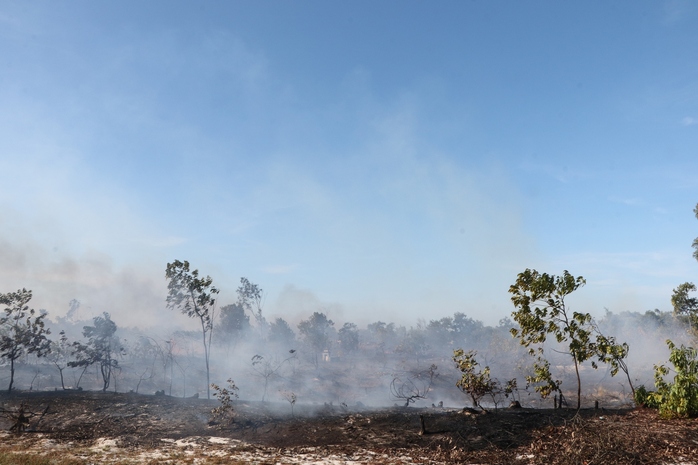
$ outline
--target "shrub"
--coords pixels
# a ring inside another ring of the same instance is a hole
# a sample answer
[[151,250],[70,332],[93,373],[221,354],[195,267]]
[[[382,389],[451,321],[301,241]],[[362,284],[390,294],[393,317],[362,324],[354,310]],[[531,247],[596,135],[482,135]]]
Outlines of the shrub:
[[636,405],[645,407],[650,408],[659,409],[659,404],[657,400],[656,391],[648,391],[644,385],[642,385],[635,389],[634,400]]
[[470,396],[474,407],[480,407],[483,411],[487,410],[482,406],[481,399],[486,396],[489,396],[494,404],[496,409],[503,396],[507,398],[510,396],[515,397],[518,390],[516,378],[507,381],[503,387],[498,379],[491,379],[489,365],[479,370],[479,364],[475,358],[478,352],[471,350],[466,352],[462,349],[456,349],[452,358],[456,365],[457,369],[461,371],[461,378],[457,381],[456,386],[464,393]]
[[238,398],[237,392],[239,389],[232,379],[228,379],[228,388],[222,388],[215,384],[211,384],[211,387],[214,391],[214,397],[217,397],[221,404],[221,405],[211,410],[211,423],[218,423],[224,426],[228,426],[233,423],[235,414],[233,406],[233,400]]
[[695,348],[682,346],[678,347],[671,341],[667,339],[667,344],[670,350],[669,360],[674,367],[675,375],[672,382],[665,381],[665,377],[669,374],[670,369],[663,365],[655,366],[655,380],[656,392],[649,395],[658,405],[660,415],[665,418],[686,417],[693,417],[698,416],[698,352]]

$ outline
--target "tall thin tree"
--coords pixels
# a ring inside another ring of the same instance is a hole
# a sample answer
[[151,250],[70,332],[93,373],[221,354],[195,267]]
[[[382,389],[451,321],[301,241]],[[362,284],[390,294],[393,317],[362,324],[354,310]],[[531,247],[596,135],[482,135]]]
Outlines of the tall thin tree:
[[166,265],[166,277],[169,281],[168,285],[167,308],[180,310],[184,314],[192,318],[198,318],[201,325],[202,337],[205,359],[207,382],[207,398],[210,399],[210,353],[215,311],[215,301],[214,296],[220,292],[214,285],[211,277],[200,278],[198,270],[190,271],[190,265],[188,261],[175,261]]

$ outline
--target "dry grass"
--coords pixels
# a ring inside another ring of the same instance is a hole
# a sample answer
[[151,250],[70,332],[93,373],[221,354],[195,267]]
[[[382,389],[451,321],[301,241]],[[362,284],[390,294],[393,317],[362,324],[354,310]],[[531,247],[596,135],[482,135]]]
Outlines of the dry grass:
[[75,459],[69,459],[53,454],[42,455],[22,452],[0,452],[0,465],[75,465],[84,463],[86,462]]

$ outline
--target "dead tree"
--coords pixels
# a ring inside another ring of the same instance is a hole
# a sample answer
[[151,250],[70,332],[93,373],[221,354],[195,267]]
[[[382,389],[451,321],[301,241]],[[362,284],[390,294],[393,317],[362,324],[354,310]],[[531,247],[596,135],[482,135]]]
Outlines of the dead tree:
[[425,399],[430,391],[434,380],[437,375],[437,366],[432,364],[429,369],[416,372],[409,372],[395,375],[390,386],[391,394],[395,399],[405,400],[405,407],[421,399]]

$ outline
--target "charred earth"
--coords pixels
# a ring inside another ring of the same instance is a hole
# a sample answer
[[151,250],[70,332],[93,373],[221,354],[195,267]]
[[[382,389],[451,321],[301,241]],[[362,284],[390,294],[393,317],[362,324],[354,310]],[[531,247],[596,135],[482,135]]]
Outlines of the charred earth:
[[[288,404],[236,401],[234,421],[228,426],[211,422],[210,411],[219,404],[213,400],[176,398],[167,396],[79,391],[15,392],[0,396],[2,405],[0,463],[314,463],[331,461],[335,463],[559,463],[629,463],[698,463],[698,426],[694,420],[661,420],[654,411],[640,409],[590,410],[503,409],[487,413],[476,412],[470,409],[420,408],[359,409],[344,405],[297,405],[292,415]],[[16,423],[19,410],[23,416],[24,427],[11,429]]]

